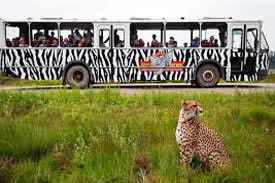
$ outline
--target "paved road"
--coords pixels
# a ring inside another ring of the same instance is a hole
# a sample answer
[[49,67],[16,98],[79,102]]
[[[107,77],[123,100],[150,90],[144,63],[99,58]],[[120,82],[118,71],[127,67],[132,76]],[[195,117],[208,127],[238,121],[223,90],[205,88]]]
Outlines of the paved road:
[[[102,85],[104,84],[98,85],[93,85],[91,89],[83,90],[83,92],[92,90],[96,91],[100,91],[107,87],[112,88],[119,91],[124,94],[135,95],[133,94],[148,92],[161,92],[182,93],[193,93],[197,92],[208,93],[218,93],[233,94],[237,91],[243,93],[256,92],[271,91],[275,92],[275,84],[252,84],[248,83],[236,84],[220,83],[217,87],[213,88],[197,88],[193,87],[189,84],[161,83],[157,83],[153,84],[116,84]],[[0,87],[0,91],[30,91],[34,92],[49,91],[57,91],[65,87],[59,86],[44,86],[42,87]]]

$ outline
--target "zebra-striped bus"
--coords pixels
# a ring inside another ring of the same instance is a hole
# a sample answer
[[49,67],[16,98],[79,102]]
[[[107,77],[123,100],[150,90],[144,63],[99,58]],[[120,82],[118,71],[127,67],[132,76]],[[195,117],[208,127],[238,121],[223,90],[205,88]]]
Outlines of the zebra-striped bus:
[[132,18],[126,21],[110,21],[105,19],[95,20],[86,20],[54,18],[44,18],[39,20],[29,19],[23,21],[0,19],[0,72],[10,76],[32,80],[63,80],[64,84],[85,88],[94,83],[129,83],[137,81],[188,81],[201,87],[214,87],[222,78],[226,81],[254,81],[263,79],[268,75],[269,61],[269,46],[262,30],[262,21],[243,21],[230,18],[204,18],[197,20],[187,20],[183,18],[175,20],[140,18]]

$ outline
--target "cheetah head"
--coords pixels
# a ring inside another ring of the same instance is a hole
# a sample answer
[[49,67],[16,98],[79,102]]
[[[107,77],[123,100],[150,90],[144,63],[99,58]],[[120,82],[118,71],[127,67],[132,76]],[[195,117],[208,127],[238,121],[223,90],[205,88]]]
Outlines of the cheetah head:
[[189,100],[187,101],[183,101],[182,104],[180,112],[180,116],[179,116],[181,119],[188,120],[195,118],[197,118],[202,115],[203,111],[202,107],[201,106],[200,102],[193,100]]

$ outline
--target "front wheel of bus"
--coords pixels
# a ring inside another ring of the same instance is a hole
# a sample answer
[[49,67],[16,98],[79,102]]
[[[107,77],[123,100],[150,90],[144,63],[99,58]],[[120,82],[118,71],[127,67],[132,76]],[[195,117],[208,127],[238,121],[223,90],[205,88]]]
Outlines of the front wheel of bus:
[[197,84],[201,87],[205,87],[205,88],[209,87],[213,87],[216,86],[220,79],[220,75],[221,75],[217,67],[214,66],[210,64],[205,64],[200,67],[197,72],[196,79]]
[[66,81],[70,86],[71,88],[76,87],[81,89],[88,88],[90,81],[89,74],[88,70],[84,67],[80,65],[78,65],[70,67],[66,75]]

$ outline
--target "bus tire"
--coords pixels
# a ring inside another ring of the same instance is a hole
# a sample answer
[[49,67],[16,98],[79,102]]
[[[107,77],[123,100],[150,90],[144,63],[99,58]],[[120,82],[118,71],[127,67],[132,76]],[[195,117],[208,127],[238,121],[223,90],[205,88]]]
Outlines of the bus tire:
[[196,74],[196,82],[200,87],[207,88],[216,86],[217,84],[220,80],[221,74],[218,68],[215,66],[211,64],[205,64],[201,66],[200,66]]
[[66,84],[67,82],[70,86],[72,88],[76,87],[77,88],[84,89],[89,87],[90,79],[88,70],[83,66],[79,65],[75,65],[71,67],[70,67],[67,72],[66,77]]

